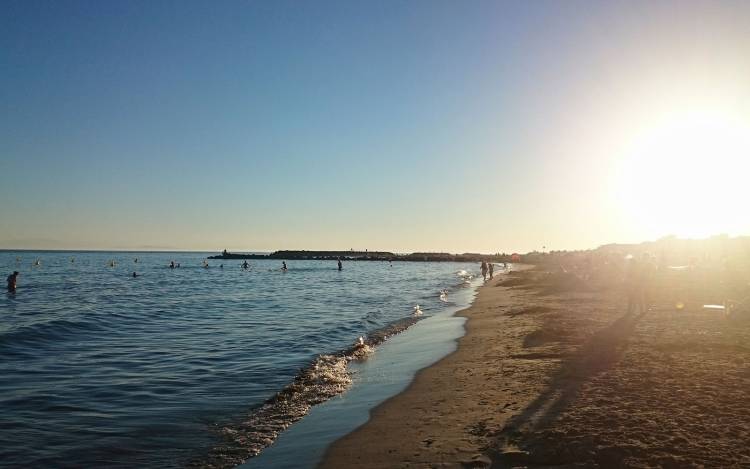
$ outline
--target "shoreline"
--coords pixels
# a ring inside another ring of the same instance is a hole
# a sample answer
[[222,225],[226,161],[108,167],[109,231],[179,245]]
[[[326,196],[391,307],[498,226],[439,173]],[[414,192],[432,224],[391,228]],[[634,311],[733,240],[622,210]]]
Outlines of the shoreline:
[[469,286],[459,286],[450,295],[452,300],[445,310],[419,321],[399,334],[392,335],[363,360],[352,361],[347,367],[352,379],[352,386],[344,392],[310,409],[309,414],[283,432],[275,442],[256,456],[249,459],[237,468],[270,467],[295,467],[307,469],[316,467],[329,445],[367,422],[371,409],[407,388],[417,373],[455,350],[457,341],[464,333],[465,318],[459,317],[456,313],[469,307],[481,283],[481,279]]
[[[488,354],[476,354],[486,344],[487,334],[496,330],[487,326],[497,319],[491,310],[512,302],[509,289],[496,286],[511,279],[504,275],[499,275],[480,287],[472,304],[455,315],[467,318],[464,335],[458,339],[456,350],[432,365],[419,371],[405,390],[373,409],[367,422],[329,447],[319,468],[372,467],[428,467],[436,464],[445,465],[477,464],[481,468],[488,459],[483,453],[484,442],[481,436],[494,428],[498,428],[506,420],[503,416],[508,407],[520,408],[522,403],[509,388],[504,388],[505,398],[498,396],[483,396],[480,388],[487,380],[498,377],[497,373],[479,377],[468,364],[475,361],[472,356],[484,361],[493,360],[494,348],[487,349]],[[490,400],[502,400],[499,419],[486,419],[491,404]]]
[[724,316],[703,308],[698,293],[687,290],[681,300],[693,300],[694,308],[675,307],[674,287],[680,285],[665,277],[653,281],[651,310],[638,315],[627,313],[619,278],[604,275],[585,279],[568,273],[532,269],[497,278],[481,287],[472,305],[457,314],[467,317],[466,334],[458,340],[457,350],[417,374],[407,389],[373,409],[367,423],[329,446],[319,468],[547,467],[737,467],[750,464],[750,451],[745,444],[750,432],[750,402],[744,397],[750,381],[745,365],[750,357],[750,316]]

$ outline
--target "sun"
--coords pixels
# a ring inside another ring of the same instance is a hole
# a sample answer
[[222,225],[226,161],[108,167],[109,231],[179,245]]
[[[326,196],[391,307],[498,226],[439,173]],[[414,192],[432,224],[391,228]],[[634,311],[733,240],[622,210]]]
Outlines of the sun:
[[616,191],[617,201],[627,224],[635,224],[633,231],[651,238],[672,234],[682,237],[703,237],[719,233],[738,234],[750,234],[750,126],[741,116],[721,112],[701,110],[669,116],[637,135],[618,159]]

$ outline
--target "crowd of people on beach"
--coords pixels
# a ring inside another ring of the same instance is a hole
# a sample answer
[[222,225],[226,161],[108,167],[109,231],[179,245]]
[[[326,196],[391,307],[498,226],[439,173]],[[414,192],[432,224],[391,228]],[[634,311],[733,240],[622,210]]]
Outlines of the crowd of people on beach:
[[[484,282],[489,274],[489,279],[494,278],[494,263],[482,261],[480,267]],[[17,279],[19,272],[15,271],[7,277],[7,288],[8,292],[15,292],[17,288]],[[171,260],[167,267],[170,269],[176,269],[181,267],[181,263]],[[343,271],[343,264],[341,258],[337,258],[337,271]],[[289,271],[286,261],[282,261],[280,271],[285,272]],[[251,267],[246,259],[240,266],[243,270],[247,270]],[[210,266],[207,260],[203,260],[201,264],[203,268],[209,268]],[[106,264],[111,267],[117,266],[115,260],[111,260]],[[132,278],[136,278],[140,275],[134,270],[131,275]],[[39,260],[35,260],[34,266],[41,265]],[[138,263],[138,258],[134,258],[134,263]],[[223,269],[224,265],[220,264],[219,268]],[[393,267],[390,261],[388,266]],[[504,268],[507,268],[507,264],[504,264]]]
[[[726,260],[720,269],[708,265],[700,265],[696,258],[691,258],[686,266],[670,266],[648,252],[642,252],[637,255],[624,255],[613,252],[584,251],[569,253],[552,253],[540,259],[540,265],[554,263],[562,274],[571,276],[591,286],[619,284],[623,291],[628,313],[645,313],[651,309],[657,291],[673,290],[675,309],[684,309],[688,297],[709,296],[701,292],[723,291],[714,309],[724,309],[727,313],[750,306],[750,285]],[[479,266],[484,281],[494,278],[495,263],[483,260]],[[6,279],[8,293],[16,293],[20,272],[15,270]],[[168,263],[168,269],[180,268],[181,264],[173,260]],[[239,266],[244,270],[250,269],[251,264],[245,259]],[[335,265],[338,271],[343,271],[342,259],[338,258]],[[286,261],[282,261],[280,269],[284,273],[289,270]],[[35,259],[32,266],[39,267],[42,260]],[[208,260],[202,260],[202,267],[209,269]],[[113,259],[106,264],[114,268],[117,264]],[[130,276],[137,279],[140,275],[134,270]],[[505,262],[502,267],[507,271],[508,266]],[[133,262],[138,265],[139,259],[135,258]],[[718,284],[709,288],[709,284]]]
[[[673,309],[677,311],[703,309],[723,311],[726,315],[739,314],[743,311],[750,313],[750,259],[745,253],[750,247],[732,246],[729,241],[725,247],[714,239],[686,245],[681,241],[665,240],[643,246],[608,246],[590,251],[543,253],[528,261],[579,282],[581,288],[592,290],[616,288],[622,290],[626,311],[630,314],[642,314],[655,309]],[[714,248],[709,241],[713,241],[718,247]]]

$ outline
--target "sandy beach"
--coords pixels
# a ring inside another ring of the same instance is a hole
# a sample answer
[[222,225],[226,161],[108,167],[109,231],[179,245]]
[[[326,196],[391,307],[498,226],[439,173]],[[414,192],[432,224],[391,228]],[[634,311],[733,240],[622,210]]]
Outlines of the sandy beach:
[[457,351],[419,373],[408,389],[375,409],[368,423],[330,446],[321,468],[450,467],[746,467],[750,464],[750,420],[750,400],[746,399],[750,383],[750,322],[741,315],[728,316],[692,301],[675,308],[674,289],[663,288],[653,294],[651,309],[644,314],[627,314],[624,293],[616,282],[596,284],[567,273],[534,269],[495,278],[482,287],[473,305],[460,313],[468,318],[466,335],[460,339]]

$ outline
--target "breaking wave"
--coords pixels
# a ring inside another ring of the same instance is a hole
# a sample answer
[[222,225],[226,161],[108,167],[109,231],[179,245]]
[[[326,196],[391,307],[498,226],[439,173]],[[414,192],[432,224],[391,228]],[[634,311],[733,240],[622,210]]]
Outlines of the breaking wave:
[[305,416],[312,407],[346,391],[352,385],[352,375],[348,368],[348,362],[365,359],[379,345],[392,336],[403,331],[419,321],[418,317],[410,317],[396,321],[361,338],[350,347],[335,354],[318,355],[308,366],[302,368],[292,382],[259,407],[253,410],[237,421],[217,428],[221,442],[209,450],[207,455],[188,464],[189,468],[231,468],[257,455],[265,448],[271,445],[282,431]]

